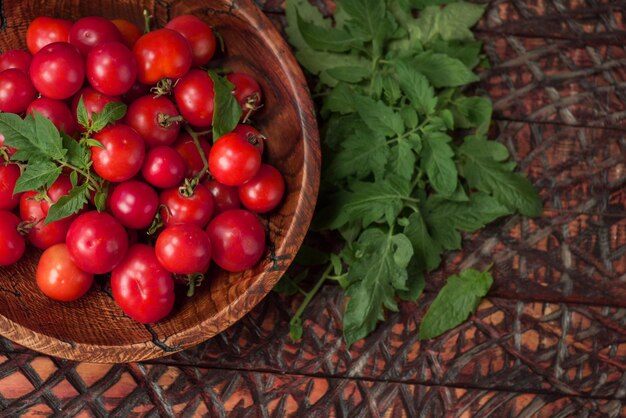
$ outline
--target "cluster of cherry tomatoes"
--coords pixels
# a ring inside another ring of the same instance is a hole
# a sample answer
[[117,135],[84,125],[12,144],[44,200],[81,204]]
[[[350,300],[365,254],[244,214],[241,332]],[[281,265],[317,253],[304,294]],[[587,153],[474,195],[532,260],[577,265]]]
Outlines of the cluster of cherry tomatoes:
[[7,160],[16,151],[2,144],[4,140],[0,132],[0,267],[16,263],[24,253],[27,241],[43,251],[36,272],[37,285],[47,296],[60,301],[76,300],[91,288],[95,276],[110,273],[113,297],[127,315],[143,323],[156,322],[169,314],[175,302],[175,281],[197,282],[213,262],[226,271],[239,272],[255,266],[265,251],[265,229],[257,214],[271,211],[283,200],[284,178],[276,168],[262,161],[266,138],[246,121],[261,106],[262,92],[256,79],[244,73],[230,73],[226,77],[234,87],[232,94],[242,108],[241,123],[231,132],[217,138],[209,138],[215,109],[214,82],[206,69],[216,50],[216,37],[211,27],[197,17],[187,15],[174,18],[165,27],[144,34],[130,21],[92,16],[72,21],[41,16],[30,23],[26,36],[28,51],[12,50],[0,54],[0,111],[26,115],[35,111],[47,117],[59,130],[78,140],[89,129],[79,123],[79,107],[86,109],[89,120],[113,101],[128,104],[124,118],[91,135],[98,145],[90,145],[92,169],[106,184],[106,211],[98,211],[88,204],[75,215],[43,225],[50,207],[76,187],[70,173],[64,173],[47,189],[13,194],[21,172],[20,162]]

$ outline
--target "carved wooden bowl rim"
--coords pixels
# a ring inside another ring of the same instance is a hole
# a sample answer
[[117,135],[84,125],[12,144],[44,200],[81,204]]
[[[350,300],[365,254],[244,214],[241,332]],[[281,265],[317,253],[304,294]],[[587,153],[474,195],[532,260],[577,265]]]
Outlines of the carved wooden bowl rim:
[[285,40],[269,20],[251,0],[236,0],[228,12],[233,14],[247,24],[254,28],[263,28],[263,41],[274,55],[275,61],[286,75],[282,82],[297,100],[295,106],[302,135],[298,140],[303,141],[303,159],[300,188],[292,218],[286,231],[281,231],[284,236],[282,247],[288,246],[294,250],[287,254],[279,269],[266,269],[255,277],[252,284],[227,305],[212,316],[196,323],[190,327],[182,329],[162,340],[151,331],[152,339],[137,343],[118,345],[104,345],[67,341],[37,332],[0,314],[0,335],[29,348],[43,353],[72,360],[108,363],[132,362],[162,357],[192,347],[220,333],[240,319],[265,297],[270,290],[278,281],[294,257],[304,238],[304,233],[310,224],[318,192],[320,172],[320,155],[319,136],[314,108],[303,73]]

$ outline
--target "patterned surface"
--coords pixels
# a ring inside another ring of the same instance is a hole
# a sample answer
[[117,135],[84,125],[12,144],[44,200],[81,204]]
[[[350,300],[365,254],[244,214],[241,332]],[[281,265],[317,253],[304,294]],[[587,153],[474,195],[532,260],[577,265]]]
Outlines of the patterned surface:
[[[70,362],[46,357],[0,339],[0,416],[56,413],[63,416],[281,416],[289,415],[312,416],[605,417],[626,416],[626,207],[625,139],[626,52],[622,44],[626,31],[623,20],[624,1],[596,0],[498,0],[491,2],[479,32],[494,68],[484,74],[481,86],[495,101],[497,120],[493,130],[540,189],[547,209],[542,220],[510,218],[467,238],[464,253],[450,254],[443,269],[431,278],[425,295],[418,304],[405,304],[370,336],[347,349],[338,330],[342,305],[339,289],[331,285],[324,287],[307,312],[303,341],[295,344],[288,339],[288,320],[299,300],[270,295],[253,312],[229,330],[195,348],[155,362],[112,366]],[[469,322],[435,340],[420,344],[415,334],[426,305],[447,273],[472,265],[481,267],[494,262],[495,289]],[[282,25],[282,0],[258,1],[277,25]]]

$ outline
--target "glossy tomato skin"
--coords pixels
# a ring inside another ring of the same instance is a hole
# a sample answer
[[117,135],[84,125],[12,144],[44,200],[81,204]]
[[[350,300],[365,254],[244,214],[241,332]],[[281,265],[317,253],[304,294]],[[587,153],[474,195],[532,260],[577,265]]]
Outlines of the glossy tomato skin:
[[234,86],[233,94],[243,110],[242,120],[251,115],[262,105],[262,91],[259,84],[254,77],[244,73],[232,73],[227,76],[227,78]]
[[174,18],[167,23],[165,27],[179,32],[188,42],[191,48],[192,54],[193,65],[198,66],[206,65],[210,61],[214,54],[216,49],[216,38],[210,26],[200,19],[192,15],[182,15]]
[[128,250],[128,237],[123,225],[107,212],[88,211],[80,215],[74,220],[67,233],[66,242],[72,259],[81,270],[95,274],[104,274],[113,270],[120,262]]
[[150,95],[135,100],[129,107],[125,119],[126,123],[138,132],[143,138],[147,148],[163,145],[170,145],[174,143],[178,137],[180,130],[180,122],[170,119],[179,117],[179,113],[172,101],[163,96],[156,98]]
[[30,67],[30,75],[33,86],[44,96],[49,98],[62,100],[70,97],[76,93],[82,87],[85,77],[85,70],[84,61],[79,51],[73,46],[67,43],[58,42],[47,45],[34,55]]
[[7,266],[15,263],[21,258],[24,253],[26,245],[25,239],[19,234],[17,230],[20,220],[16,215],[11,212],[3,210],[0,210],[0,236],[3,239],[0,239],[0,266]]
[[77,128],[75,120],[69,107],[65,101],[41,97],[31,102],[26,111],[27,115],[36,111],[50,120],[58,130],[66,133],[72,137],[75,133]]
[[[191,136],[187,132],[182,132],[176,142],[173,146],[178,153],[180,154],[184,161],[186,169],[185,177],[190,178],[199,174],[202,170],[204,166],[203,160],[195,143]],[[197,138],[204,153],[205,158],[208,163],[208,159],[211,148],[211,146],[207,140],[202,137]]]
[[133,319],[145,324],[157,322],[167,316],[171,311],[175,303],[174,282],[171,273],[167,272],[159,263],[153,247],[141,244],[137,244],[130,247],[125,258],[113,271],[111,275],[111,285],[113,297],[124,313]]
[[30,69],[30,64],[32,60],[32,55],[25,51],[16,49],[14,50],[9,50],[0,55],[0,71],[5,71],[3,70],[14,68],[22,71],[26,74],[28,74]]
[[179,153],[173,148],[166,146],[159,146],[151,149],[147,152],[142,169],[142,174],[145,180],[150,184],[155,187],[164,189],[174,187],[180,184],[185,176],[185,162]]
[[19,69],[12,68],[0,72],[0,111],[19,114],[25,111],[32,101],[36,99],[37,93],[28,75]]
[[160,195],[160,203],[167,209],[162,209],[162,218],[166,226],[178,224],[188,223],[196,225],[202,228],[208,223],[212,216],[214,204],[213,197],[207,188],[201,184],[198,184],[195,189],[193,195],[189,197],[183,196],[178,188],[171,188],[163,191]]
[[99,16],[87,16],[76,21],[72,26],[69,36],[69,42],[73,45],[78,48],[83,57],[86,57],[93,48],[98,46],[107,42],[123,42],[122,36],[116,26],[109,20]]
[[79,125],[77,118],[77,108],[81,97],[83,98],[83,102],[87,111],[89,121],[92,121],[92,113],[98,113],[102,111],[107,104],[112,102],[121,103],[123,102],[119,96],[110,96],[99,92],[90,86],[86,86],[79,91],[73,96],[71,104],[71,111],[77,127],[82,132],[86,131],[83,127]]
[[26,40],[28,49],[32,54],[36,54],[42,48],[52,43],[59,42],[69,42],[69,34],[73,23],[69,20],[41,16],[36,18],[30,23],[26,33]]
[[122,224],[128,228],[139,229],[144,229],[150,226],[157,212],[159,204],[159,198],[155,190],[146,183],[134,180],[130,180],[116,185],[109,198],[110,211]]
[[36,273],[36,279],[38,287],[46,296],[59,301],[67,302],[75,300],[83,296],[91,287],[93,283],[93,274],[82,271],[72,260],[66,245],[63,242],[50,247],[44,251],[39,260]]
[[163,28],[145,34],[137,40],[133,48],[133,52],[138,64],[138,77],[139,81],[145,84],[154,84],[163,78],[178,79],[184,76],[190,70],[192,63],[192,55],[190,46],[186,39],[179,33],[170,29]]
[[198,128],[207,128],[212,126],[212,122],[214,110],[214,88],[212,79],[205,71],[193,69],[189,71],[183,78],[179,80],[174,89],[174,93],[175,99],[181,114],[190,124]]
[[212,146],[209,156],[209,170],[215,179],[224,184],[232,186],[239,186],[252,178],[258,171],[261,165],[261,156],[257,149],[250,143],[237,134],[229,133],[219,138]]
[[203,273],[208,270],[211,260],[211,243],[208,236],[202,228],[192,224],[181,224],[168,227],[158,236],[155,247],[156,256],[160,264],[167,270],[176,274],[186,274]]
[[240,123],[234,128],[232,132],[241,135],[245,139],[252,144],[258,149],[260,154],[263,155],[265,146],[265,142],[267,138],[251,125],[246,123]]
[[251,179],[239,187],[239,197],[244,207],[256,213],[266,213],[276,208],[282,199],[285,189],[285,184],[284,179],[280,172],[273,166],[266,164],[262,164],[257,174]]
[[228,210],[241,208],[241,203],[239,197],[239,191],[238,187],[225,185],[213,179],[209,180],[207,179],[202,183],[210,192],[213,196],[214,200],[214,214],[216,215],[225,211]]
[[142,137],[132,128],[119,122],[118,124],[108,127],[97,133],[92,137],[102,143],[105,149],[95,146],[91,148],[92,153],[91,158],[93,162],[93,167],[97,174],[106,180],[114,182],[120,182],[128,180],[135,176],[141,169],[145,155],[145,146]]
[[112,19],[111,22],[116,26],[120,33],[122,37],[124,43],[127,47],[132,49],[137,40],[142,36],[141,30],[133,23],[125,19]]
[[121,95],[125,93],[132,87],[136,80],[137,72],[137,65],[133,54],[131,50],[123,44],[119,42],[108,42],[92,48],[87,57],[86,66],[86,72],[87,78],[91,86],[98,91],[104,94],[112,96]]
[[212,258],[216,264],[226,271],[239,272],[253,267],[261,258],[265,249],[265,230],[260,220],[252,213],[243,209],[236,209],[226,211],[216,216],[207,226],[206,230],[212,245]]
[[9,163],[0,163],[0,210],[13,210],[18,206],[20,198],[20,193],[14,195],[13,192],[18,179],[19,179],[21,173],[18,165]]
[[20,216],[22,220],[33,224],[26,237],[31,244],[37,248],[44,250],[56,244],[64,243],[66,238],[67,232],[76,216],[72,216],[43,225],[44,220],[47,214],[43,209],[43,201],[34,200],[38,192],[31,191],[27,191],[20,197]]

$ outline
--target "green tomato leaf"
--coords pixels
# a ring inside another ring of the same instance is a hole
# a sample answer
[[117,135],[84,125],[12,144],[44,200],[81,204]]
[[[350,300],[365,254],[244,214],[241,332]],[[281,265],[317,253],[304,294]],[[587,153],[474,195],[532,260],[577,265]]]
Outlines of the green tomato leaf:
[[470,28],[475,25],[484,13],[485,5],[480,5],[462,1],[449,4],[443,7],[435,6],[426,7],[421,13],[414,25],[419,29],[419,40],[424,43],[428,43],[440,36],[443,40],[473,40],[474,36]]
[[431,271],[438,267],[441,261],[441,255],[443,251],[441,244],[432,237],[422,216],[418,211],[409,216],[408,220],[408,224],[404,229],[404,233],[409,239],[412,244],[417,264],[421,270]]
[[518,211],[524,215],[533,217],[540,216],[543,210],[542,200],[533,186],[528,179],[519,173],[511,172],[506,164],[495,160],[488,154],[477,151],[475,147],[467,146],[468,140],[460,147],[459,152],[464,156],[462,164],[462,173],[470,187],[493,195],[496,199],[510,210]]
[[325,19],[318,9],[306,0],[287,0],[285,4],[285,13],[287,21],[285,32],[290,43],[299,50],[310,49],[302,34],[298,25],[298,18],[301,17],[304,21],[312,23],[319,27],[326,29],[330,29],[331,24],[330,20]]
[[463,129],[476,128],[476,133],[479,135],[487,133],[491,122],[493,108],[490,99],[479,97],[472,97],[460,96],[454,103],[454,119],[456,126]]
[[404,132],[404,123],[401,116],[383,102],[374,100],[365,96],[355,95],[353,98],[354,106],[366,125],[375,132],[379,132],[388,137],[396,135],[402,135]]
[[482,228],[488,224],[501,217],[511,214],[510,210],[493,197],[485,193],[479,192],[471,195],[467,202],[455,202],[436,195],[429,198],[425,206],[427,211],[426,218],[429,228],[433,233],[433,237],[448,250],[456,250],[461,248],[461,236],[459,231],[472,232]]
[[387,169],[401,177],[411,180],[414,173],[416,162],[416,157],[411,145],[407,140],[401,140],[396,146],[392,148],[390,161]]
[[399,60],[395,62],[396,77],[403,91],[408,98],[415,109],[422,114],[429,115],[434,112],[437,104],[437,99],[433,88],[430,84],[426,76],[418,71],[406,61]]
[[405,290],[398,290],[397,294],[402,300],[414,302],[421,296],[425,287],[425,278],[423,270],[420,267],[414,255],[411,259],[407,267],[407,271],[408,275],[406,283],[407,289]]
[[461,61],[443,54],[427,51],[416,56],[410,63],[414,70],[418,71],[426,76],[432,85],[437,88],[444,87],[456,87],[461,86],[478,81],[479,77],[475,74]]
[[371,77],[371,69],[363,67],[355,66],[338,66],[326,70],[326,73],[333,78],[337,80],[352,83],[356,83],[360,82],[365,79]]
[[236,127],[240,120],[243,112],[241,107],[235,98],[232,93],[234,86],[226,77],[222,77],[213,70],[207,71],[213,82],[214,88],[214,110],[212,122],[213,140],[216,141],[222,136],[230,132]]
[[37,190],[43,187],[49,187],[54,183],[61,173],[62,169],[51,162],[39,162],[41,163],[30,164],[21,175],[17,181],[14,190],[14,194],[32,190]]
[[334,52],[343,52],[348,50],[357,43],[355,38],[349,33],[339,29],[334,29],[326,27],[321,27],[306,21],[296,12],[297,16],[297,22],[300,33],[308,46],[316,50],[322,50]]
[[425,170],[432,187],[439,193],[445,196],[451,195],[456,190],[458,179],[458,172],[453,158],[455,154],[449,144],[451,138],[446,134],[437,132],[433,132],[424,136],[423,140],[422,163],[422,168]]
[[100,131],[110,124],[112,124],[123,118],[125,115],[127,110],[127,106],[123,103],[117,102],[108,102],[104,107],[102,111],[97,113],[93,111],[91,117],[92,121],[90,129],[92,133]]
[[354,113],[356,111],[354,105],[354,97],[357,95],[351,87],[344,83],[338,83],[332,90],[326,98],[322,107],[322,112],[334,112],[344,114]]
[[384,309],[397,310],[395,295],[396,290],[406,290],[407,268],[413,253],[411,244],[407,237],[402,234],[390,235],[376,228],[371,228],[363,231],[356,244],[357,259],[351,264],[348,274],[348,286],[346,290],[346,295],[348,299],[344,315],[344,336],[349,347],[355,341],[364,337],[374,329],[378,321],[384,319]]
[[77,109],[77,118],[78,122],[85,130],[89,130],[89,117],[88,112],[84,103],[83,96],[84,95],[81,95],[78,102]]
[[362,179],[372,173],[376,179],[384,178],[385,168],[390,153],[390,149],[385,137],[367,128],[368,127],[363,125],[357,128],[342,141],[340,150],[333,154],[328,165],[327,177],[334,182],[342,180],[349,176],[353,176],[358,179]]
[[66,159],[68,163],[76,167],[85,167],[90,161],[90,156],[91,154],[87,148],[83,146],[77,141],[73,138],[63,133],[62,136],[62,143],[63,147],[66,151]]
[[358,33],[363,36],[364,40],[371,40],[376,44],[382,45],[382,41],[388,34],[391,29],[387,19],[387,12],[385,2],[377,0],[338,0],[337,3],[342,10],[350,17],[350,26],[353,33]]
[[71,189],[69,193],[59,198],[58,201],[50,206],[48,213],[43,225],[65,218],[79,212],[88,202],[88,198],[90,194],[87,182]]
[[434,338],[463,323],[477,307],[481,300],[488,292],[493,282],[493,278],[489,272],[480,272],[469,268],[458,275],[450,276],[446,283],[430,306],[420,325],[419,338],[423,340]]

